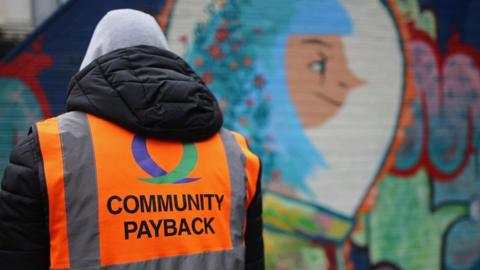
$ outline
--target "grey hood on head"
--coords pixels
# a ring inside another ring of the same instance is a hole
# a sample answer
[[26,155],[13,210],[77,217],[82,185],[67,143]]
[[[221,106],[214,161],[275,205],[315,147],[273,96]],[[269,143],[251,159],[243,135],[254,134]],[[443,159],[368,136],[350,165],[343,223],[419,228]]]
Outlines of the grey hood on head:
[[163,32],[154,18],[150,15],[136,10],[128,9],[120,9],[108,12],[101,20],[96,27],[84,58],[80,68],[82,69],[97,58],[118,49],[140,45],[146,45],[156,47],[161,49],[168,50],[167,42]]
[[161,139],[188,141],[200,141],[208,138],[220,130],[223,122],[222,112],[215,97],[202,80],[184,60],[168,50],[166,40],[159,26],[153,17],[142,12],[131,10],[116,10],[108,13],[99,23],[96,28],[80,70],[71,80],[67,95],[67,111],[80,111],[94,115],[123,127],[139,135]]

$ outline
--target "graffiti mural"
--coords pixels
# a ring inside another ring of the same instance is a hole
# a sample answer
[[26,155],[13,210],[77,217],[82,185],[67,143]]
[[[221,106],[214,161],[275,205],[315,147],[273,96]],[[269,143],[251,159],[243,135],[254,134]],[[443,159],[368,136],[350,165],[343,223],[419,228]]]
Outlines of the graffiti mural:
[[[402,64],[401,51],[393,31],[390,38],[373,52],[364,50],[357,54],[357,64],[345,55],[358,52],[354,49],[372,42],[362,38],[362,32],[353,32],[353,19],[339,1],[317,1],[313,10],[327,10],[331,17],[323,17],[312,11],[312,3],[294,1],[285,3],[280,13],[278,9],[268,11],[267,7],[274,4],[267,1],[254,2],[240,6],[232,1],[225,5],[208,24],[199,29],[190,53],[190,61],[194,63],[200,74],[207,77],[211,87],[222,101],[228,125],[249,135],[254,151],[265,154],[263,168],[266,173],[265,182],[265,224],[269,231],[301,238],[338,243],[343,242],[353,228],[355,212],[379,169],[390,146],[396,125],[402,94]],[[367,71],[355,66],[362,62],[370,62],[380,56],[395,64]],[[380,2],[376,8],[382,16],[377,16],[379,28],[387,26],[394,30],[394,24]],[[367,99],[371,96],[387,100],[378,107],[369,106]],[[370,127],[369,134],[362,134],[361,123]],[[362,10],[361,5],[352,4],[351,9]],[[228,76],[221,76],[226,68],[231,71]],[[257,18],[254,23],[244,24],[252,18]],[[345,145],[341,152],[335,145]],[[277,14],[290,14],[283,17]]]
[[[250,145],[263,159],[264,216],[268,269],[475,269],[479,267],[479,200],[480,182],[478,178],[478,99],[479,91],[478,48],[463,41],[471,38],[464,29],[462,39],[459,31],[450,33],[452,20],[441,16],[449,6],[443,2],[413,1],[372,1],[367,4],[356,1],[286,1],[217,1],[205,1],[206,15],[199,16],[197,24],[190,33],[177,34],[177,40],[170,40],[179,53],[185,55],[221,101],[227,126],[248,135]],[[169,30],[181,31],[179,20],[188,9],[179,7]],[[473,4],[463,0],[463,7]]]
[[7,63],[0,63],[0,120],[0,133],[2,134],[0,138],[0,173],[3,175],[4,168],[7,164],[8,158],[13,146],[25,133],[33,123],[51,114],[42,86],[38,81],[38,77],[41,71],[51,66],[52,62],[51,57],[41,51],[41,42],[34,43],[34,51],[21,53],[15,60]]
[[268,269],[442,269],[455,270],[480,269],[480,73],[479,4],[474,0],[376,0],[370,1],[340,0],[196,0],[104,1],[100,4],[87,1],[71,0],[0,64],[0,172],[6,163],[12,146],[36,120],[63,112],[65,91],[71,76],[76,73],[96,23],[110,9],[130,7],[153,14],[167,34],[171,48],[186,59],[209,86],[219,100],[225,116],[225,125],[246,135],[251,148],[262,156],[266,263]]
[[65,100],[66,90],[71,77],[77,72],[95,26],[102,16],[111,9],[124,8],[134,8],[154,15],[160,24],[166,27],[171,11],[173,0],[162,1],[156,0],[134,1],[103,1],[101,5],[88,1],[72,0],[62,6],[57,12],[0,62],[0,167],[0,174],[3,175],[3,170],[7,163],[12,147],[18,139],[25,135],[32,124],[41,119],[62,113],[65,109]]

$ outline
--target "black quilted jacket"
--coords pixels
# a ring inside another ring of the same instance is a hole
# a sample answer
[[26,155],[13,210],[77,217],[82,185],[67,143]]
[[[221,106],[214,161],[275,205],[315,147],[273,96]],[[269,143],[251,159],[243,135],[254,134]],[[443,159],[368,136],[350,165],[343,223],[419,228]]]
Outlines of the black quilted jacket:
[[[195,141],[206,139],[220,129],[223,121],[217,102],[204,83],[181,58],[170,52],[152,47],[144,46],[137,46],[114,51],[95,60],[72,78],[67,97],[67,110],[87,112],[118,124],[138,134],[156,138]],[[42,161],[35,129],[29,131],[28,136],[15,146],[1,183],[0,196],[0,270],[49,270],[49,251],[48,206],[45,183],[40,180]],[[264,269],[264,261],[261,212],[262,208],[260,185],[258,180],[257,192],[247,212],[246,245],[246,269]]]

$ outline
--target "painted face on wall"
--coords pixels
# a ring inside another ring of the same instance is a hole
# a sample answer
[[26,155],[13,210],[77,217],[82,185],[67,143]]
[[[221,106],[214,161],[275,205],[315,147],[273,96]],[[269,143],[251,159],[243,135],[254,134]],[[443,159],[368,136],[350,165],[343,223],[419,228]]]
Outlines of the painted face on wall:
[[353,73],[349,67],[345,53],[344,46],[341,37],[334,35],[292,35],[288,37],[286,53],[286,70],[289,93],[301,123],[304,128],[318,127],[333,116],[343,105],[349,93],[364,82]]
[[[381,1],[375,1],[368,5],[357,0],[298,0],[226,1],[221,9],[211,8],[207,19],[196,28],[185,26],[186,20],[180,14],[190,14],[193,1],[178,1],[169,33],[183,33],[190,28],[189,38],[170,36],[170,44],[181,56],[186,47],[189,60],[200,74],[206,75],[212,91],[224,101],[225,121],[228,127],[251,137],[252,145],[264,162],[265,209],[274,214],[265,216],[265,224],[287,233],[307,235],[342,241],[351,230],[355,214],[369,188],[383,167],[385,154],[390,150],[402,102],[404,67],[402,49],[394,21]],[[319,226],[306,228],[295,221],[297,216]],[[192,42],[185,46],[180,40]],[[294,198],[295,203],[285,197]],[[211,48],[217,49],[213,54]]]

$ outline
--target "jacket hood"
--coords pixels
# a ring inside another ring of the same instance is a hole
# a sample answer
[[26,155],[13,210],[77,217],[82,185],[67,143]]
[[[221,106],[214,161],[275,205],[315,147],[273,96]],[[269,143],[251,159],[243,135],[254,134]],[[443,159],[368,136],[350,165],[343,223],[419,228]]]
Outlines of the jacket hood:
[[99,22],[96,27],[91,39],[86,53],[80,68],[82,69],[95,59],[117,49],[141,45],[147,45],[168,50],[167,42],[164,34],[155,19],[150,15],[136,10],[128,9],[119,9],[108,12]]
[[222,113],[215,98],[204,83],[185,61],[173,53],[156,47],[142,45],[115,50],[94,60],[73,77],[70,83],[67,95],[67,111],[80,111],[92,114],[112,122],[143,136],[165,139],[188,141],[204,140],[217,132],[221,127],[223,123]]

